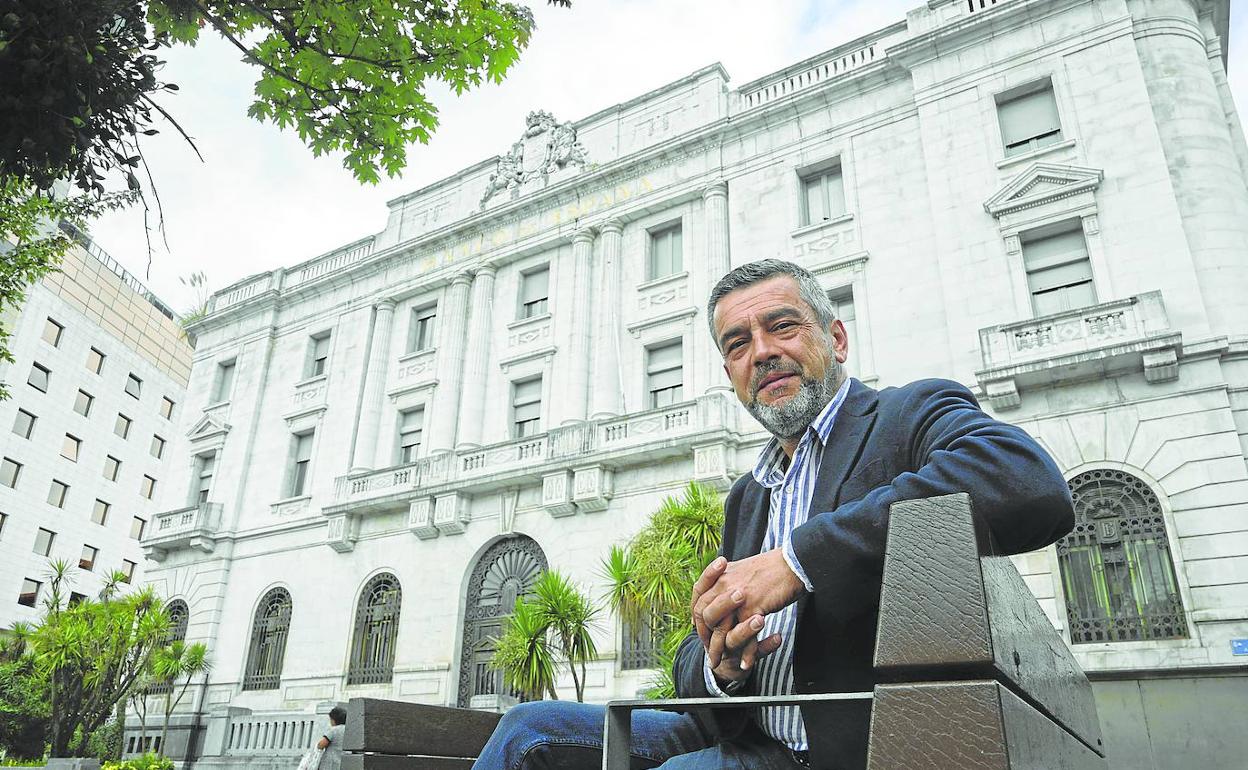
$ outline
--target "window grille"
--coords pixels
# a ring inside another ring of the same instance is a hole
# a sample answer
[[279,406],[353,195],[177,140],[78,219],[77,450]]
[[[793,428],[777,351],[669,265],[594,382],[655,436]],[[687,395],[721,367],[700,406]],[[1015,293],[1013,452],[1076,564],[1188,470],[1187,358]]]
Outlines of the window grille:
[[292,611],[292,604],[290,594],[283,588],[273,588],[265,595],[257,609],[253,624],[242,690],[263,690],[279,688],[284,655]]
[[1069,482],[1075,506],[1075,529],[1056,544],[1072,643],[1091,643],[1186,638],[1188,633],[1159,500],[1143,481],[1123,471],[1100,469],[1080,474]]
[[357,606],[347,685],[387,683],[392,680],[394,659],[401,605],[401,587],[393,574],[380,574],[371,579],[361,593]]
[[658,667],[662,650],[662,643],[670,629],[662,617],[655,615],[638,625],[625,620],[622,625],[621,670],[653,669]]
[[[185,641],[187,635],[189,622],[189,610],[186,602],[180,599],[175,599],[168,604],[165,609],[169,622],[169,631],[164,643],[170,644],[176,641]],[[172,691],[173,682],[158,682],[149,686],[147,692],[152,695],[163,694]]]

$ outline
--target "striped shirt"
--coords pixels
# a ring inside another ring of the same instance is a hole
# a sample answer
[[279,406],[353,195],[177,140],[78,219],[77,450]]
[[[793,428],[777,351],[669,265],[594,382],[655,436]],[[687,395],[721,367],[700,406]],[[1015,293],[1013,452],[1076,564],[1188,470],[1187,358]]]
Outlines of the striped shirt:
[[[829,403],[814,420],[800,440],[791,461],[786,465],[787,458],[778,440],[774,438],[764,447],[753,471],[753,477],[762,486],[770,490],[770,506],[767,531],[760,552],[782,547],[785,560],[810,593],[813,587],[794,553],[790,538],[793,530],[807,521],[810,504],[824,452],[838,412],[847,395],[850,381],[848,377]],[[793,693],[794,683],[792,663],[800,600],[766,617],[759,639],[778,633],[783,641],[777,650],[757,663],[753,675],[756,679],[756,691],[762,695],[787,695]],[[807,750],[809,745],[799,706],[761,707],[754,717],[765,733],[794,750]],[[708,689],[712,694],[725,695],[716,683],[708,661],[705,677]]]

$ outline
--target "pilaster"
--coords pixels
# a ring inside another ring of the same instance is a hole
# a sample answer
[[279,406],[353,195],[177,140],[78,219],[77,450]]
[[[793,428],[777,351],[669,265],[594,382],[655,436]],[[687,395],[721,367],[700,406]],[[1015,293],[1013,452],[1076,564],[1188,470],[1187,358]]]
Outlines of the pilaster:
[[589,373],[592,349],[592,341],[596,335],[592,334],[593,278],[593,253],[595,236],[592,230],[584,229],[577,232],[573,239],[574,287],[572,298],[572,340],[564,408],[565,412],[563,424],[586,420],[589,415]]
[[493,299],[496,267],[487,265],[477,271],[472,284],[471,319],[465,356],[463,383],[456,448],[460,450],[470,450],[480,447],[484,407],[484,400],[493,326]]
[[619,292],[622,251],[622,224],[614,220],[602,225],[600,231],[602,268],[598,283],[595,333],[592,398],[592,419],[601,419],[621,414],[623,410],[620,358]]
[[395,307],[395,302],[384,299],[375,306],[372,333],[354,455],[350,472],[355,473],[375,468],[378,435],[384,398],[384,390]]
[[456,275],[447,291],[439,316],[443,326],[439,338],[437,373],[439,381],[434,399],[434,408],[431,421],[429,445],[431,452],[444,452],[453,451],[462,391],[469,290],[472,282],[471,274],[466,272]]

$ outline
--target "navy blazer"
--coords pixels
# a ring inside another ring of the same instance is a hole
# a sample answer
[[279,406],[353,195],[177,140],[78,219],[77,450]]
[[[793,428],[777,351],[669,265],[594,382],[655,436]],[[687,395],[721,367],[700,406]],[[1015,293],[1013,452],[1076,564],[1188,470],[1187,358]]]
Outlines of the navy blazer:
[[[873,666],[880,586],[890,504],[899,501],[967,491],[978,516],[989,526],[1003,553],[1021,553],[1049,545],[1073,529],[1073,504],[1063,476],[1049,455],[1024,430],[988,417],[965,387],[952,381],[930,379],[876,392],[855,379],[839,412],[822,459],[807,521],[792,532],[793,549],[815,590],[801,601],[794,652],[794,684],[797,693],[868,692],[876,685]],[[865,703],[850,707],[802,706],[813,768],[865,768],[870,710]],[[747,473],[734,484],[726,499],[722,554],[732,561],[760,553],[769,514],[769,493]],[[703,647],[693,632],[680,646],[674,668],[677,691],[681,697],[706,697]],[[718,710],[702,725],[717,737],[729,738],[741,731],[750,715],[744,710]],[[750,685],[741,694],[755,694]]]

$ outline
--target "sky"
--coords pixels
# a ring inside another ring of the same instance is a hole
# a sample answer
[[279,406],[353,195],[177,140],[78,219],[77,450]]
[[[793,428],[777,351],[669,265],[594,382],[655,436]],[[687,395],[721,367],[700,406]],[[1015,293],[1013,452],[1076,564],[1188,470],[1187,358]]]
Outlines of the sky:
[[[921,0],[613,0],[574,0],[571,10],[531,1],[538,27],[528,48],[502,85],[489,85],[458,97],[438,88],[430,91],[442,123],[429,144],[409,147],[407,170],[400,176],[371,186],[357,183],[336,155],[315,158],[294,133],[246,117],[256,73],[234,49],[207,30],[198,45],[167,50],[161,77],[181,89],[161,103],[196,141],[203,163],[168,124],[143,144],[164,212],[165,237],[155,230],[155,211],[145,215],[152,228],[150,256],[144,210],[139,206],[106,215],[90,227],[95,242],[179,312],[194,305],[196,294],[179,280],[198,270],[207,273],[207,287],[215,291],[251,274],[295,264],[384,229],[388,201],[507,150],[521,134],[528,111],[545,109],[561,121],[574,121],[658,87],[717,61],[725,66],[735,87],[900,20]],[[1232,0],[1229,79],[1239,112],[1248,120],[1248,0]]]

